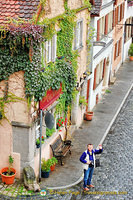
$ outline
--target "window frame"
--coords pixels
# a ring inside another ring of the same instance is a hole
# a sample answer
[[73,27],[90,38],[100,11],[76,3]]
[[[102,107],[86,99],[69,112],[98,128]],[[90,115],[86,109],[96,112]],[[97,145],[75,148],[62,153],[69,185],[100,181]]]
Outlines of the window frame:
[[55,33],[51,39],[46,41],[45,44],[45,52],[44,52],[46,60],[45,58],[46,61],[46,64],[50,62],[55,62],[56,58],[57,43],[57,36]]
[[83,19],[79,19],[81,20],[78,20],[76,26],[74,30],[74,50],[77,50],[83,47]]

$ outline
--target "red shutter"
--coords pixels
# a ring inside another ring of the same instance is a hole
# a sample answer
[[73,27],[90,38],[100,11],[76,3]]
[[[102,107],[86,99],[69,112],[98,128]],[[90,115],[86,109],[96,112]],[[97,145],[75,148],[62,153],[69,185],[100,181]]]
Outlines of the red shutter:
[[101,40],[100,39],[100,20],[98,20],[97,23],[97,41]]
[[119,39],[118,46],[118,57],[120,53],[120,41]]
[[93,86],[93,90],[95,90],[96,86],[96,76],[97,68],[95,68],[94,75],[94,81]]
[[106,63],[106,59],[105,57],[103,64],[103,72],[102,77],[104,80],[105,71]]
[[117,8],[115,8],[115,27],[117,23]]
[[87,99],[86,111],[88,111],[88,107],[89,99],[90,85],[90,78],[87,82],[87,94],[86,101]]
[[121,4],[120,7],[120,22],[123,18],[123,4]]
[[119,54],[121,54],[122,46],[122,38],[120,38],[120,42],[119,46],[120,44],[119,49]]
[[116,53],[117,47],[117,43],[115,44],[114,57],[114,61],[116,58]]
[[124,17],[124,15],[125,3],[121,4],[123,5],[123,9],[122,16],[122,20]]
[[118,23],[118,15],[119,9],[118,5],[116,11],[117,12],[116,19],[117,24],[116,22],[117,25]]
[[119,7],[115,8],[115,25],[119,24],[118,23],[118,13],[119,9],[118,11],[119,8],[117,8]]
[[105,17],[105,35],[109,34],[108,33],[108,13]]

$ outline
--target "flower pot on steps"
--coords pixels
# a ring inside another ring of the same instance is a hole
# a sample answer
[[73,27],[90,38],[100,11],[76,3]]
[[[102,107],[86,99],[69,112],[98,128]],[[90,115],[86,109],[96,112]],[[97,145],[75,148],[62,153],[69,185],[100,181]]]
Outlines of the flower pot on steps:
[[93,116],[93,112],[88,111],[88,113],[87,111],[84,115],[84,119],[88,121],[91,121]]

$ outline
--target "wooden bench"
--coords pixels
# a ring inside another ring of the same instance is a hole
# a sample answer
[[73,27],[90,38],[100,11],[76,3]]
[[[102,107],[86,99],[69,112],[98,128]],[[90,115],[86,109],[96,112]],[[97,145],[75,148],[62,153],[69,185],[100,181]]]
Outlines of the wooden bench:
[[60,160],[62,166],[63,164],[62,160],[64,156],[67,156],[65,155],[69,152],[71,154],[70,146],[71,148],[72,144],[71,146],[71,141],[69,140],[63,141],[61,137],[61,136],[60,134],[52,144],[50,144],[50,148],[51,147],[53,154],[53,156]]

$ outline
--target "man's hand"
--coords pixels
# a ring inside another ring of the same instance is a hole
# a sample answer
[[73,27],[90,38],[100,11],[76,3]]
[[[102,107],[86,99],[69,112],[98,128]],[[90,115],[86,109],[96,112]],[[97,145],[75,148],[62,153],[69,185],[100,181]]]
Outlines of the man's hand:
[[91,162],[92,161],[87,161],[88,166]]
[[99,149],[102,149],[102,145],[100,143],[99,145]]

